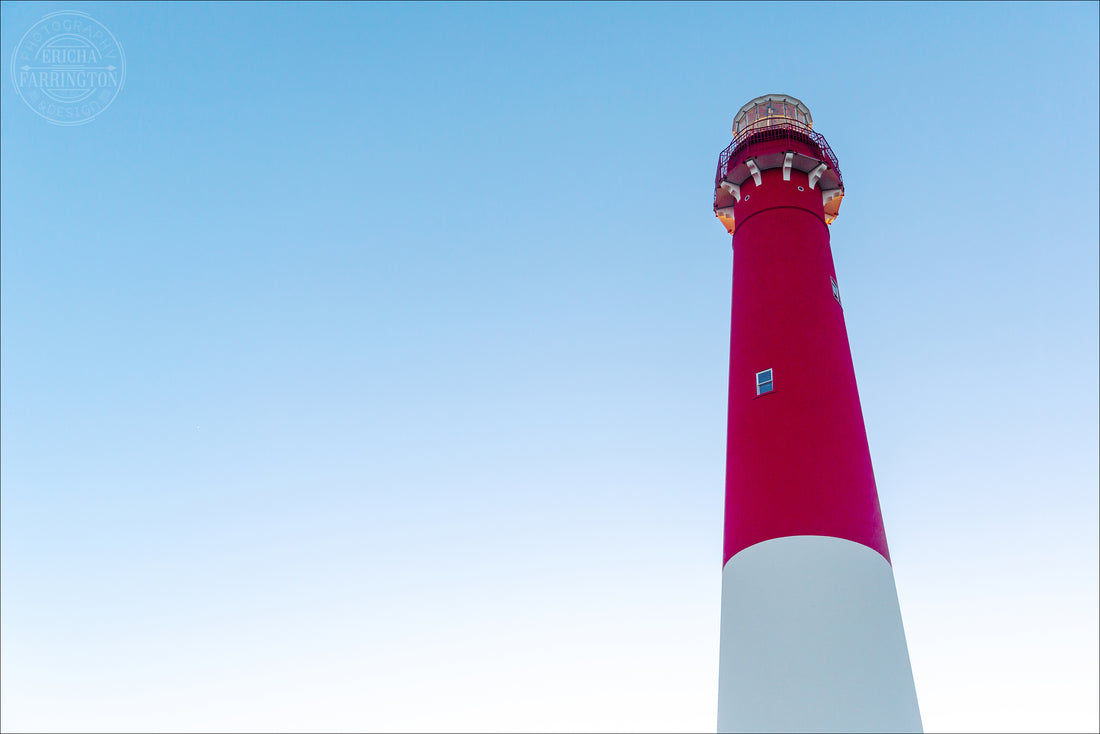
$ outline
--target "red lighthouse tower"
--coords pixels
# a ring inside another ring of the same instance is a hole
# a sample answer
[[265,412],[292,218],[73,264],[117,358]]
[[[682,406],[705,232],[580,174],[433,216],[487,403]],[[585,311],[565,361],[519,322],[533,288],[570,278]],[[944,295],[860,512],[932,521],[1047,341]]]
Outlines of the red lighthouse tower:
[[720,156],[715,185],[715,212],[733,238],[734,253],[718,722],[720,731],[920,731],[921,722],[849,347],[840,292],[830,250],[829,225],[836,219],[845,189],[835,155],[814,126],[808,107],[793,97],[773,93],[750,101],[735,116],[733,142]]

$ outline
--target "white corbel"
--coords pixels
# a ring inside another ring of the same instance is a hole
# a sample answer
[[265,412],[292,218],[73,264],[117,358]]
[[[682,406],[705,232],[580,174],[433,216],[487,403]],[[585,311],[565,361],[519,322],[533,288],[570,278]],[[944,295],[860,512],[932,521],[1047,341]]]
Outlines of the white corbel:
[[794,153],[793,150],[785,153],[783,168],[783,181],[790,181],[791,169],[792,169]]
[[826,204],[833,199],[843,195],[843,189],[839,188],[833,189],[822,189],[822,193],[823,205]]
[[734,207],[730,206],[731,207],[725,207],[715,209],[716,216],[725,218],[734,219]]
[[732,195],[735,201],[739,201],[741,197],[740,186],[724,179],[720,183],[720,187]]
[[760,171],[753,159],[749,158],[744,161],[753,178],[756,186],[761,186],[761,176]]
[[809,186],[811,190],[815,188],[817,182],[828,168],[828,167],[825,163],[821,163],[811,171],[808,176]]

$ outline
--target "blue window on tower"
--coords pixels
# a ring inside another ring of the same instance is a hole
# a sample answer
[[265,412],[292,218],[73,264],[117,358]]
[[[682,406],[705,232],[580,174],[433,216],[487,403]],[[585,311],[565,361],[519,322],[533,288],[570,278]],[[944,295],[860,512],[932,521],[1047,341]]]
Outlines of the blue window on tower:
[[773,381],[773,371],[771,368],[756,373],[756,393],[758,396],[772,391],[774,386]]
[[830,277],[830,280],[834,299],[839,303],[841,303],[841,301],[838,284],[834,278]]

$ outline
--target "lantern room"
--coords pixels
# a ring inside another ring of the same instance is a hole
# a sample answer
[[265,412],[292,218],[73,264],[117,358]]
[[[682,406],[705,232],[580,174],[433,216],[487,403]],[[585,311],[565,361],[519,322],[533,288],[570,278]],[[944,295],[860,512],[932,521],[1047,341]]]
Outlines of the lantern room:
[[795,97],[779,94],[770,94],[756,98],[743,106],[735,117],[732,130],[735,141],[739,141],[755,132],[773,127],[791,126],[809,131],[813,126],[812,116],[806,105]]

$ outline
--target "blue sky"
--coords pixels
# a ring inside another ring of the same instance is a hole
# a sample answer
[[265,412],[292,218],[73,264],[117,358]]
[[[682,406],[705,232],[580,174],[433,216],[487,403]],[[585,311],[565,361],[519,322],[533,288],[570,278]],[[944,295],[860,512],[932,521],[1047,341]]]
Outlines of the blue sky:
[[107,26],[126,49],[126,85],[111,107],[85,126],[57,127],[33,114],[6,78],[0,93],[0,255],[3,729],[22,730],[334,729],[708,730],[715,721],[730,273],[730,241],[711,211],[714,166],[737,108],[760,93],[783,92],[804,99],[839,158],[848,190],[832,243],[922,712],[927,730],[1096,730],[1098,721],[1098,383],[1098,54],[1098,4],[780,4],[268,5],[3,3],[3,54],[45,13],[78,8]]

